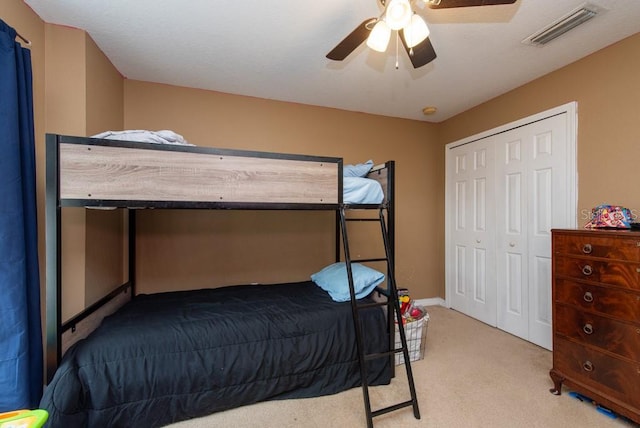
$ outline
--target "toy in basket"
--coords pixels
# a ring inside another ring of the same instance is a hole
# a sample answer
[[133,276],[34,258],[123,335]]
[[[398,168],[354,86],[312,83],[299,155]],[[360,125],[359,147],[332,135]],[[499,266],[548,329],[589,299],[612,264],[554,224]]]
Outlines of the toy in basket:
[[[428,313],[424,308],[414,304],[407,289],[398,289],[400,308],[408,349],[410,362],[425,358],[424,357],[426,346],[426,336],[429,317]],[[398,327],[396,322],[395,331],[395,347],[399,348],[401,344],[400,336]],[[404,356],[402,352],[395,355],[395,365],[404,364]]]

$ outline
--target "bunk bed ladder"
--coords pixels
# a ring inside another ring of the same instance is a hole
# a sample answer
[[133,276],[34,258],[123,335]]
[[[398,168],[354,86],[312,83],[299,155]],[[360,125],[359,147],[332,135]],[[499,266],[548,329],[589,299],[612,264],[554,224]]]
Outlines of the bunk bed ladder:
[[[350,291],[352,311],[356,333],[357,347],[367,422],[368,428],[373,428],[373,418],[377,416],[407,407],[412,406],[415,419],[420,419],[420,415],[405,332],[403,326],[394,274],[392,254],[384,213],[386,206],[380,206],[378,218],[370,217],[361,218],[347,217],[344,209],[356,209],[360,207],[347,205],[340,208],[339,219],[346,267]],[[385,253],[385,257],[365,259],[358,259],[357,262],[386,262],[387,268],[387,288],[377,287],[376,291],[385,296],[387,301],[368,303],[357,303],[352,270],[352,262],[350,254],[346,222],[370,222],[377,220],[380,224]],[[403,356],[411,399],[376,410],[371,410],[366,362],[378,358],[389,358],[393,368],[395,361],[395,354],[402,352]],[[366,354],[364,344],[360,321],[359,311],[375,306],[387,306],[387,314],[395,314],[400,338],[400,347],[396,348],[394,342],[394,320],[389,316],[390,351],[382,353]]]

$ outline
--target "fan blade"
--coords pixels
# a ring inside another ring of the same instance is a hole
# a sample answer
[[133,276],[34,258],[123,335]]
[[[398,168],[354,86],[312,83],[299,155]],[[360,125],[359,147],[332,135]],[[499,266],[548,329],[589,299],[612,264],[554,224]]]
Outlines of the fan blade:
[[459,7],[487,6],[491,5],[512,4],[518,0],[441,0],[438,3],[437,0],[432,3],[431,1],[427,1],[429,8],[434,9],[454,8]]
[[346,37],[332,50],[326,55],[327,58],[338,61],[342,61],[352,52],[367,39],[370,33],[371,29],[367,28],[368,24],[377,21],[377,18],[369,18],[364,21]]
[[434,60],[437,56],[429,38],[427,38],[423,41],[412,48],[408,48],[405,41],[404,37],[403,30],[400,30],[400,38],[405,49],[412,63],[414,68],[418,68],[423,66]]

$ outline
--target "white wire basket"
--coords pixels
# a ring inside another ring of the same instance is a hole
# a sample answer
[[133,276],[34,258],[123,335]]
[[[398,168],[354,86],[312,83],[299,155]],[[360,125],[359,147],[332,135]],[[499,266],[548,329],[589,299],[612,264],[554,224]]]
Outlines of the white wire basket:
[[[429,314],[425,312],[422,318],[404,324],[405,336],[406,337],[410,361],[416,361],[424,358],[426,347],[426,337],[429,318]],[[400,341],[401,343],[398,325],[396,323],[395,328],[395,348],[399,348],[401,346]],[[395,364],[397,365],[404,364],[404,354],[401,352],[395,354]]]

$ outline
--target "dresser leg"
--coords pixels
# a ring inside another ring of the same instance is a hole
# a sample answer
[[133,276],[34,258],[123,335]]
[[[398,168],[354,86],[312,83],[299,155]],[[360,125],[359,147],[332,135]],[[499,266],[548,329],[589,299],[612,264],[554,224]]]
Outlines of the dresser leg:
[[561,395],[562,385],[563,381],[565,380],[564,376],[562,376],[557,373],[552,369],[549,374],[554,384],[554,388],[550,389],[550,392],[555,395]]

